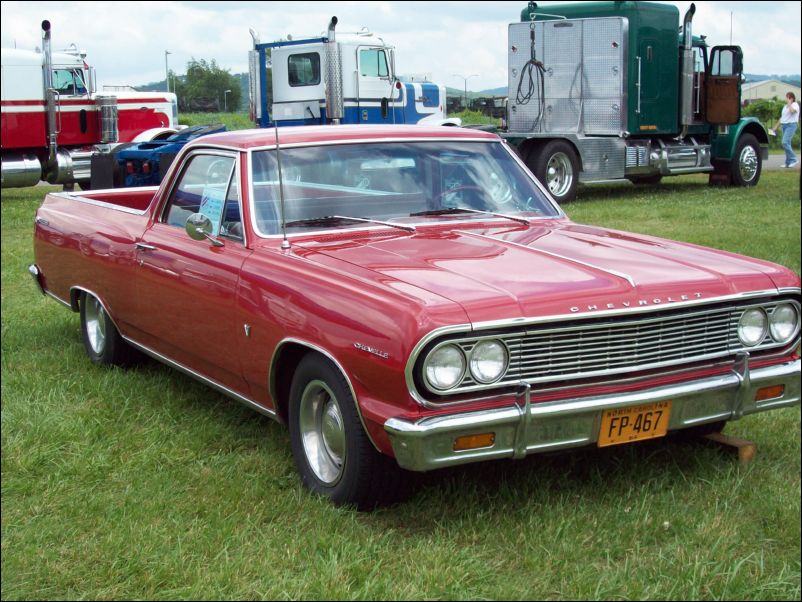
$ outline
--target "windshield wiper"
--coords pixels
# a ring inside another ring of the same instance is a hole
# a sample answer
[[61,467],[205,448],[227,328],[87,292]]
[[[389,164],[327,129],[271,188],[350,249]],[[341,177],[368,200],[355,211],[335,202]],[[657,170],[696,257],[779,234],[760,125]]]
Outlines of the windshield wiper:
[[334,225],[346,221],[374,223],[404,230],[410,232],[416,232],[415,226],[398,224],[390,222],[368,218],[332,215],[327,216],[298,220],[286,223],[286,227],[307,226],[319,226]]
[[448,215],[463,213],[471,213],[487,215],[509,219],[523,224],[530,225],[530,221],[525,218],[502,213],[485,211],[473,209],[456,207],[448,208],[411,213],[409,217]]

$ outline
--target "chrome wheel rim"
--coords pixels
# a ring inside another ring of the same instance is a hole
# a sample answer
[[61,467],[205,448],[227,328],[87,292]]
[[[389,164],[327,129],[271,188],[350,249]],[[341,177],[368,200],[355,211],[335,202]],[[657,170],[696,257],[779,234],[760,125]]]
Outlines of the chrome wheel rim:
[[547,164],[546,171],[546,184],[553,196],[558,197],[564,196],[568,191],[572,185],[574,176],[572,166],[569,158],[565,153],[559,152],[551,156]]
[[329,387],[322,381],[314,380],[307,385],[301,396],[299,416],[299,425],[303,447],[307,462],[317,478],[327,485],[335,485],[342,476],[346,453],[346,445],[344,421],[337,399]]
[[742,150],[739,157],[739,163],[740,175],[745,182],[750,182],[755,178],[758,170],[758,158],[757,153],[752,146],[747,145]]
[[90,347],[96,355],[100,355],[105,351],[106,335],[106,321],[105,312],[101,304],[95,297],[87,296],[86,301],[85,314],[86,332]]

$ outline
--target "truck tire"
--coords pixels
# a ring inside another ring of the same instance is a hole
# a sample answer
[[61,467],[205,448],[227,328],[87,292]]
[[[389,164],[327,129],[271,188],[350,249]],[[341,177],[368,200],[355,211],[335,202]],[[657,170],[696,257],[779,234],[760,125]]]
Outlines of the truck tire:
[[754,135],[750,134],[743,134],[738,140],[730,167],[731,171],[731,180],[733,185],[745,187],[756,185],[760,178],[762,167],[762,160],[760,146]]
[[400,492],[404,473],[393,459],[379,453],[373,446],[364,430],[355,406],[356,402],[344,376],[328,359],[316,353],[309,353],[301,360],[294,374],[290,390],[288,420],[293,458],[303,484],[314,493],[327,497],[336,504],[354,506],[360,510],[369,510],[380,504],[394,501]]
[[135,362],[141,356],[121,336],[102,303],[94,296],[86,292],[82,292],[79,301],[82,337],[86,354],[93,363],[103,365],[126,366]]
[[569,202],[575,199],[579,173],[579,162],[576,152],[571,144],[562,140],[552,140],[532,155],[533,173],[538,179],[549,191],[554,199],[559,203]]

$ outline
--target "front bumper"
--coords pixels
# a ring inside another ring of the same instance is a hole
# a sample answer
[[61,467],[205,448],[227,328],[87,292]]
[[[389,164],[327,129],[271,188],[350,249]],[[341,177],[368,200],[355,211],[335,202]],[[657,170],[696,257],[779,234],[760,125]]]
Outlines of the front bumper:
[[[531,405],[528,386],[521,402],[507,408],[446,415],[411,421],[395,418],[388,419],[384,427],[389,436],[398,464],[407,470],[424,471],[455,465],[500,458],[522,458],[530,454],[591,445],[597,442],[603,412],[607,410],[671,400],[672,406],[668,429],[675,430],[717,421],[738,419],[743,416],[772,409],[798,405],[800,401],[800,360],[796,359],[780,365],[750,370],[748,356],[741,356],[729,374],[628,393],[571,399]],[[493,445],[479,449],[454,451],[455,438],[489,432],[495,433]],[[758,388],[784,384],[782,396],[762,401],[755,400]]]

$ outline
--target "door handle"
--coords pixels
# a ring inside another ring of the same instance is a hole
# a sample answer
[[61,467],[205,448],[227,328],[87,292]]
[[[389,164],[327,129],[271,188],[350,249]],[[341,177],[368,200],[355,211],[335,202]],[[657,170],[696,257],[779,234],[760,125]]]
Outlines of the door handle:
[[139,250],[147,251],[148,250],[156,250],[157,248],[158,247],[141,242],[137,242],[136,244],[135,242],[135,247]]

